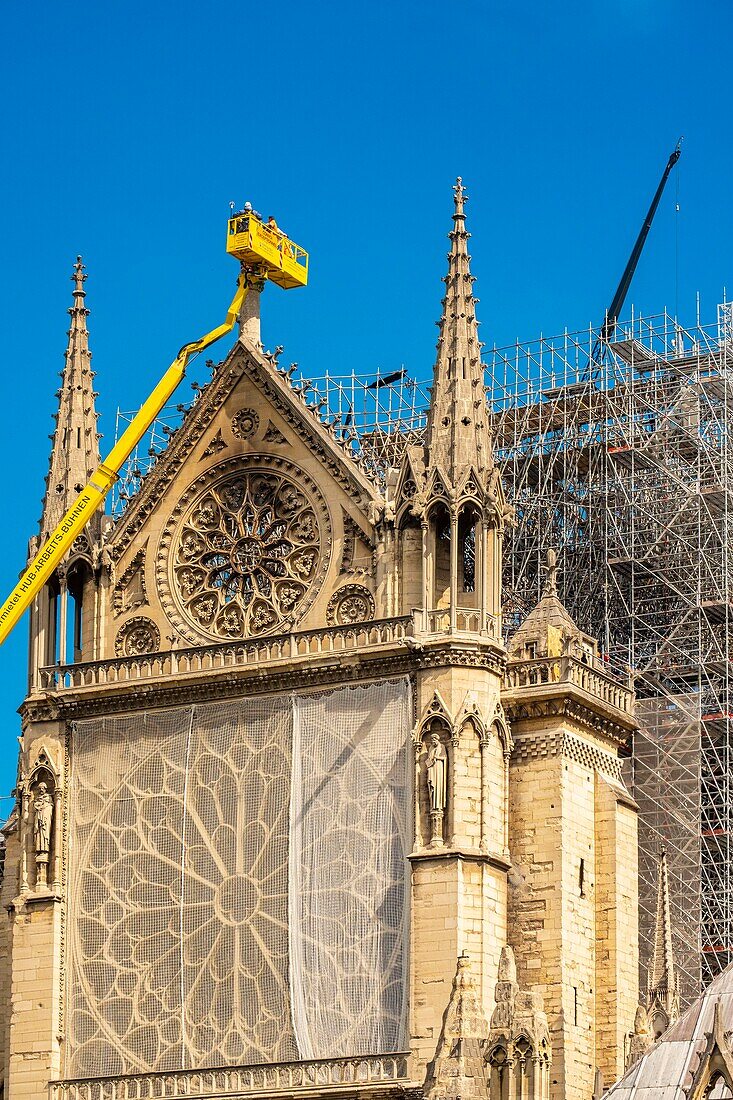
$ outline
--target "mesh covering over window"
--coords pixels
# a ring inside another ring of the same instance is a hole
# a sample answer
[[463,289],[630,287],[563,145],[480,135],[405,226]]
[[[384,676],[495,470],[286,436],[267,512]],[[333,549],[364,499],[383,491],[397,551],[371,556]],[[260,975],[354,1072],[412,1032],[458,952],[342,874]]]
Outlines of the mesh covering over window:
[[382,1052],[403,1047],[406,983],[408,777],[409,683],[405,680],[311,696],[260,698],[78,723],[74,729],[70,845],[69,963],[67,993],[67,1076],[88,1076]]

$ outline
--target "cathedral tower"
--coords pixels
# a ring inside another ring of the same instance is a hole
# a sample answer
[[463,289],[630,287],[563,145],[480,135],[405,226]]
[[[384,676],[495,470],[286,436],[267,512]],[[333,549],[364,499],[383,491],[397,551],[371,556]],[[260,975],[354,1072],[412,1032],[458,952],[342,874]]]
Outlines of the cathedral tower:
[[[618,1070],[637,1006],[634,807],[620,779],[619,748],[633,726],[631,691],[600,659],[595,641],[575,628],[557,597],[553,560],[542,600],[507,646],[500,613],[503,541],[512,517],[494,458],[466,230],[465,193],[460,178],[454,189],[454,214],[427,430],[393,438],[394,467],[374,469],[354,439],[312,399],[313,386],[261,348],[256,302],[231,349],[213,369],[121,514],[94,520],[32,608],[29,689],[23,705],[16,808],[7,825],[0,931],[0,1079],[12,1100],[124,1100],[129,1097],[366,1097],[444,1100],[587,1100],[597,1065],[609,1080]],[[98,460],[82,266],[74,270],[74,305],[41,531],[48,532]]]
[[578,629],[558,598],[556,555],[549,552],[542,598],[510,640],[504,703],[514,739],[510,786],[510,841],[513,869],[509,906],[509,934],[521,983],[542,991],[550,1029],[553,1055],[550,1096],[555,1100],[582,1100],[593,1095],[597,1068],[607,1086],[624,1071],[626,1035],[634,1019],[638,984],[637,807],[622,783],[619,754],[634,728],[632,695],[628,683],[618,679],[600,658],[595,640]]
[[468,954],[483,1005],[491,1005],[501,949],[506,944],[506,876],[509,865],[507,811],[510,738],[499,697],[505,661],[500,612],[501,547],[504,530],[509,515],[492,451],[465,216],[466,195],[460,178],[454,188],[454,212],[425,445],[407,450],[395,486],[394,513],[404,612],[415,607],[417,661],[417,720],[414,733],[415,765],[415,846],[411,856],[414,949],[411,1012],[414,1052],[420,1065],[432,1058],[458,955]]

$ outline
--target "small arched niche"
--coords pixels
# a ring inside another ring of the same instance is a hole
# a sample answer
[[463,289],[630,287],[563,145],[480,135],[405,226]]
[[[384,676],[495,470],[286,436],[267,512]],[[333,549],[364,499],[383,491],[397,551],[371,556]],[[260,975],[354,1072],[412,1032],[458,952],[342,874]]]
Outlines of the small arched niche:
[[433,717],[427,723],[420,738],[420,764],[418,772],[419,838],[422,847],[443,847],[447,842],[447,833],[449,802],[449,770],[451,765],[449,757],[450,729],[442,717]]

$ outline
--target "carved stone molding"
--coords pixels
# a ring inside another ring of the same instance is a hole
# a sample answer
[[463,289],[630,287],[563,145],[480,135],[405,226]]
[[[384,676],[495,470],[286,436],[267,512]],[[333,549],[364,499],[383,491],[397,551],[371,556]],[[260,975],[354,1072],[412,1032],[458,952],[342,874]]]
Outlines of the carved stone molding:
[[523,734],[516,738],[511,759],[513,765],[545,757],[563,756],[574,761],[591,770],[597,770],[605,774],[617,782],[621,782],[621,761],[610,753],[571,734],[555,731],[545,733]]
[[371,573],[374,571],[373,552],[372,543],[361,528],[346,511],[342,509],[342,518],[344,531],[340,569],[341,574],[349,573],[355,568],[357,544],[358,542],[369,552]]
[[286,438],[275,426],[271,421],[269,421],[263,437],[264,442],[273,443],[277,445],[287,445],[288,442]]
[[243,408],[234,414],[231,421],[231,427],[232,433],[236,438],[244,440],[251,438],[256,434],[259,426],[259,416],[255,409],[251,408]]
[[300,620],[311,605],[324,580],[331,554],[331,526],[327,504],[312,477],[280,456],[254,455],[233,457],[205,472],[187,489],[175,507],[162,535],[156,567],[157,584],[165,614],[183,637],[193,642],[267,635]]
[[513,727],[518,723],[539,719],[566,719],[576,723],[586,729],[609,739],[620,745],[626,742],[630,732],[628,727],[614,721],[567,695],[555,695],[534,700],[518,701],[505,698],[507,716]]
[[311,663],[289,670],[273,670],[264,675],[257,669],[246,669],[239,675],[228,673],[193,681],[170,679],[162,683],[143,685],[127,682],[116,692],[107,687],[92,694],[78,693],[26,700],[21,709],[25,722],[71,721],[108,714],[121,714],[135,712],[148,708],[184,705],[292,691],[373,681],[411,674],[414,670],[414,664],[408,652],[394,653],[358,660],[351,654],[344,660],[337,659],[319,664]]
[[150,619],[143,616],[138,616],[129,620],[120,628],[115,638],[115,652],[118,657],[133,657],[143,654],[157,652],[160,647],[160,632],[156,624]]
[[115,585],[112,594],[112,604],[115,617],[134,610],[148,603],[145,576],[146,541],[144,545],[139,549]]
[[221,429],[220,428],[211,439],[209,443],[203,452],[201,457],[202,459],[213,456],[226,449],[227,445],[226,441],[223,438]]
[[348,452],[340,448],[336,451],[337,444],[328,445],[324,439],[325,429],[319,430],[319,426],[313,420],[313,415],[302,406],[295,405],[288,392],[287,398],[281,392],[282,381],[264,369],[261,363],[253,357],[249,357],[244,364],[244,371],[252,380],[254,384],[306,444],[311,452],[334,479],[360,507],[365,509],[369,500],[381,500],[377,490],[358,469]]
[[309,450],[358,506],[365,511],[369,501],[381,499],[377,490],[359,469],[350,454],[334,442],[284,380],[274,373],[271,365],[238,342],[225,360],[216,370],[211,382],[204,389],[199,399],[187,413],[183,425],[175,434],[118,522],[110,540],[110,551],[115,561],[119,559],[156,507],[183,466],[192,450],[200,441],[238,382],[246,375],[257,389],[304,442]]
[[370,590],[362,585],[354,584],[347,584],[336,590],[329,601],[326,613],[328,625],[347,625],[351,623],[366,622],[374,619],[376,610],[374,597]]

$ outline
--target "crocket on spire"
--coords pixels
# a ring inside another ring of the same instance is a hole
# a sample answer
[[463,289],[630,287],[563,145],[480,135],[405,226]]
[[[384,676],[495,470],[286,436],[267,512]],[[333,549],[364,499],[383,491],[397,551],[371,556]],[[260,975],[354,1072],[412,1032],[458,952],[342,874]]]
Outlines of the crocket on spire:
[[448,272],[443,281],[446,285],[434,373],[426,439],[428,466],[440,469],[454,489],[458,488],[470,467],[484,484],[494,467],[483,373],[476,307],[477,300],[472,293],[474,279],[470,270],[470,256],[466,247],[470,236],[466,229],[464,207],[468,197],[458,176],[454,189],[453,229],[449,234]]
[[86,308],[84,284],[87,277],[81,257],[78,255],[71,278],[73,285],[73,304],[68,311],[71,318],[64,368],[61,374],[62,383],[57,395],[59,402],[55,430],[52,436],[52,447],[41,521],[41,537],[45,539],[51,533],[87,482],[100,461],[93,383],[87,326],[87,317],[90,311]]

